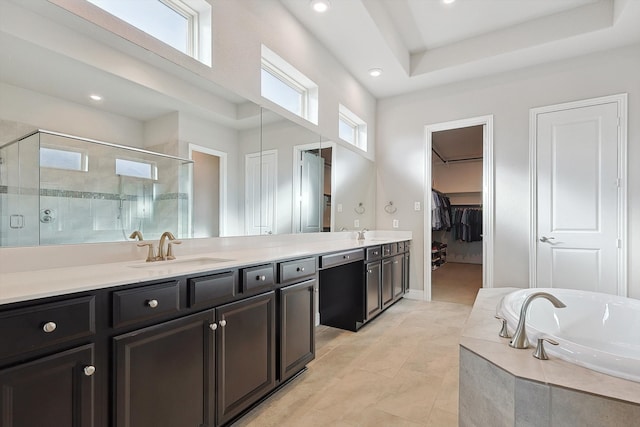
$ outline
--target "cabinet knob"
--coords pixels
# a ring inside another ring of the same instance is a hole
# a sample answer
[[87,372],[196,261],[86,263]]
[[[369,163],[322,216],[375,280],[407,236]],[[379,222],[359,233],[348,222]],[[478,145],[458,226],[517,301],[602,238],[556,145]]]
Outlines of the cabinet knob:
[[259,275],[261,276],[256,276],[256,280],[263,281],[267,280],[266,279],[266,276],[264,275]]
[[395,262],[394,260],[394,264],[398,264],[398,263],[397,259]]
[[218,326],[216,323],[213,323],[209,325],[210,329],[213,331],[217,330]]
[[95,366],[89,365],[88,365],[83,368],[83,371],[86,376],[91,376],[95,373],[96,369]]
[[147,302],[147,305],[151,308],[156,308],[159,304],[157,300],[156,299],[152,299]]
[[373,270],[369,269],[368,272],[369,273],[373,273]]
[[219,323],[221,327],[225,327],[227,323],[226,320],[221,320]]
[[305,268],[303,267],[299,267],[298,266],[297,271],[302,272],[306,271],[305,270]]
[[57,326],[55,322],[54,322],[51,321],[44,324],[43,327],[44,332],[49,333],[50,333],[56,330]]
[[344,259],[350,259],[350,256],[348,255],[344,255]]

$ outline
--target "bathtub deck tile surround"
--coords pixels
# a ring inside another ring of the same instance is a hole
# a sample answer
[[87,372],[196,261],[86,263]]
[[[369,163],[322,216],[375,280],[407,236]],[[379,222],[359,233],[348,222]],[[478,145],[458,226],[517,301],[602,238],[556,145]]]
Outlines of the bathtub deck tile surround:
[[[532,421],[531,407],[517,408],[513,414],[515,425],[567,425],[562,402],[572,395],[577,401],[567,402],[569,406],[576,405],[587,397],[593,397],[595,406],[601,406],[601,417],[611,416],[619,405],[621,409],[619,420],[627,420],[631,413],[636,417],[634,423],[640,418],[640,384],[600,373],[552,357],[548,361],[539,361],[531,356],[533,349],[519,350],[508,347],[508,339],[499,338],[497,334],[500,326],[499,322],[494,318],[495,309],[501,297],[517,289],[511,288],[481,290],[460,338],[461,354],[461,362],[470,359],[477,359],[498,369],[496,376],[511,375],[516,379],[513,401],[515,406],[523,402],[535,402],[546,399],[540,387],[547,388],[550,405],[548,414],[539,413],[537,420]],[[463,406],[463,395],[473,391],[465,390],[469,385],[473,385],[473,379],[465,379],[468,369],[461,364],[461,375],[460,382],[461,402],[460,413],[461,425],[482,425],[473,423],[462,423],[466,416],[465,412],[474,401],[469,401]],[[587,424],[588,425],[619,425],[623,426],[635,424],[604,424]],[[542,410],[539,405],[535,411]],[[544,422],[547,416],[549,423]]]

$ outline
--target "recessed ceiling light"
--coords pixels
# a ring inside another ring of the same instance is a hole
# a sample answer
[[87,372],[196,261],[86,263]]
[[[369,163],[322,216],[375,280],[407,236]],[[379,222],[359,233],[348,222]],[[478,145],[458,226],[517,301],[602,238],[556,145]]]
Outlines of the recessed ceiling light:
[[327,11],[330,7],[331,5],[329,0],[312,0],[311,2],[311,6],[313,10],[319,13],[323,13]]
[[103,99],[102,96],[95,94],[91,94],[90,97],[93,101],[101,101]]
[[382,75],[383,71],[381,68],[373,68],[369,70],[369,75],[373,77],[378,77]]
[[442,0],[442,3],[447,4],[451,4],[455,2],[455,0]]

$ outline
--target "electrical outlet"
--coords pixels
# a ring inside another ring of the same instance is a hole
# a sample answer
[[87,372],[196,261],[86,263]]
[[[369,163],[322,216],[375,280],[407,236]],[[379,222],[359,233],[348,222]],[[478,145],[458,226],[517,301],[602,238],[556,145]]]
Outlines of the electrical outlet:
[[393,221],[393,228],[398,228],[399,226],[399,220],[395,219]]
[[360,226],[360,224],[359,219],[355,219],[354,222],[354,226],[355,228],[359,228]]
[[414,202],[414,210],[416,211],[420,211],[421,209],[421,204],[418,200],[417,202]]
[[342,211],[343,213],[343,206],[340,202],[338,205],[337,203],[337,212],[341,213]]

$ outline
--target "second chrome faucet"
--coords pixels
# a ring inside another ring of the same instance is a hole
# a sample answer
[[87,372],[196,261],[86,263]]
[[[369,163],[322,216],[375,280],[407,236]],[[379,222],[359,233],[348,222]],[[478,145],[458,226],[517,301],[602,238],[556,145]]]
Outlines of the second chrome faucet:
[[509,344],[512,348],[521,349],[525,349],[529,347],[529,343],[525,327],[527,310],[532,301],[539,298],[543,298],[548,300],[557,308],[563,308],[567,306],[550,293],[544,292],[535,292],[526,297],[522,304],[518,323],[512,339]]

